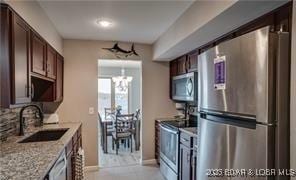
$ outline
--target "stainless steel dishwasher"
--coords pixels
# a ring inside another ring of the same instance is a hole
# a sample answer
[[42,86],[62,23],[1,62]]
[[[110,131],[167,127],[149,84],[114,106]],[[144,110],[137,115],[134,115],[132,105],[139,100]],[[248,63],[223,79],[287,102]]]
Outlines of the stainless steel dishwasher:
[[65,152],[64,150],[50,171],[48,175],[48,179],[51,180],[66,180],[66,172],[67,162]]

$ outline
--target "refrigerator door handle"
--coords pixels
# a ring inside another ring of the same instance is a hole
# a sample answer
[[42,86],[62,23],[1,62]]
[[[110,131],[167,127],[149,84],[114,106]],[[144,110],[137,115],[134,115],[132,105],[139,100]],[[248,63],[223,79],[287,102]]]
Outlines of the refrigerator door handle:
[[200,111],[201,116],[206,117],[207,115],[220,116],[221,116],[233,119],[243,119],[256,122],[256,117],[254,116],[243,115],[237,114],[226,113],[214,111],[213,111],[204,110]]

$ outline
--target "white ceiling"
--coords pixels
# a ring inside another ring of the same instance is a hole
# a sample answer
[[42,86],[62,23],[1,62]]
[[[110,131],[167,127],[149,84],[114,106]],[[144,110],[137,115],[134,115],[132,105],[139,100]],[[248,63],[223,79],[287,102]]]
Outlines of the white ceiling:
[[[169,30],[165,34],[164,39],[160,38],[161,42],[157,41],[154,45],[154,52],[153,59],[160,61],[169,61],[189,52],[230,32],[275,9],[287,3],[290,0],[274,0],[270,1],[250,0],[238,0],[236,1],[215,1],[217,2],[209,1],[196,1],[184,14],[185,16],[182,20],[183,14],[178,21],[177,25]],[[227,9],[221,9],[223,8],[222,4],[229,4],[223,7]],[[193,31],[188,31],[189,28]],[[209,8],[210,6],[214,8]]]
[[[141,0],[135,1],[112,1],[108,0],[102,1],[52,1],[40,0],[39,3],[53,23],[60,34],[64,39],[76,39],[99,40],[118,41],[142,43],[146,43],[151,44],[157,40],[160,35],[166,31],[187,8],[191,5],[193,1],[187,0],[181,0],[145,1]],[[114,23],[113,27],[106,29],[99,28],[95,22],[98,18],[104,18],[111,19]]]
[[109,60],[100,59],[98,64],[100,68],[101,67],[117,67],[134,68],[141,68],[141,63],[140,61],[130,60],[115,60],[117,59],[112,60],[108,59]]

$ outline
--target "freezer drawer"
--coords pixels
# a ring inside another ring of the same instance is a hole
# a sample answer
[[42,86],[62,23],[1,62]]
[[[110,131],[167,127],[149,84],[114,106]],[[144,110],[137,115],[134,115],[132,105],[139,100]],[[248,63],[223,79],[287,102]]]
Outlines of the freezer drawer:
[[[273,168],[274,164],[273,160],[274,154],[273,150],[274,148],[274,127],[270,126],[259,125],[257,124],[255,129],[241,127],[208,120],[200,118],[199,123],[198,148],[197,179],[207,180],[208,179],[253,179],[255,178],[250,176],[242,178],[236,177],[227,177],[223,175],[216,177],[211,177],[207,175],[213,175],[213,171],[222,169],[223,172],[228,169],[240,170],[244,170],[268,169]],[[267,179],[266,177],[261,179]],[[260,179],[259,177],[254,179]]]

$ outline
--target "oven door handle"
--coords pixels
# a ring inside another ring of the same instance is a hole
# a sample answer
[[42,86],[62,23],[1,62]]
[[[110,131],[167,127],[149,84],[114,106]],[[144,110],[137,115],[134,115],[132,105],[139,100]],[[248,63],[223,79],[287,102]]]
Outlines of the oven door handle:
[[168,128],[163,125],[160,125],[162,129],[169,132],[174,134],[178,134],[178,131],[175,131]]

